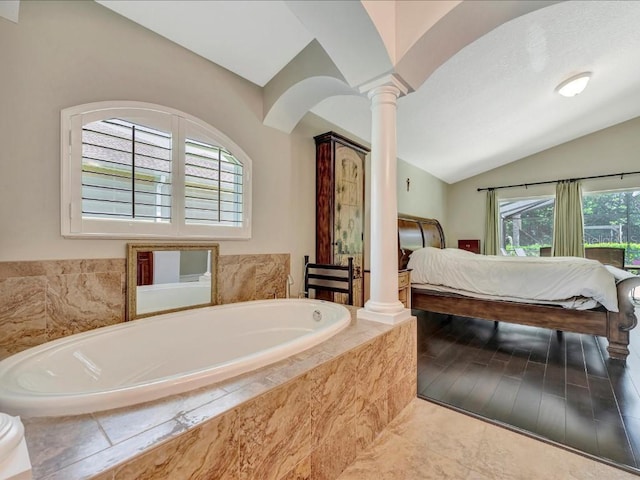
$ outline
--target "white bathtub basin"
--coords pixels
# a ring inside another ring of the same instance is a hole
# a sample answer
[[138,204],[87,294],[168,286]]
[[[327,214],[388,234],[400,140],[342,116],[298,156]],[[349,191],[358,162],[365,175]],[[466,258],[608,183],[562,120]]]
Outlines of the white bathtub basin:
[[74,335],[38,346],[12,356],[0,362],[0,411],[23,416],[52,416],[80,414],[126,406],[163,397],[214,383],[283,359],[322,342],[347,326],[350,321],[350,313],[344,306],[328,302],[302,299],[256,301],[202,308],[150,317]]

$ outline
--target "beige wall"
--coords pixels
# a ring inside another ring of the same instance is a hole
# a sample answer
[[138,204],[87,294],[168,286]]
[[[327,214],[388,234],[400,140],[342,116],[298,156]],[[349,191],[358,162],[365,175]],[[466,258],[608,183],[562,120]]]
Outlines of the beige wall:
[[[513,163],[449,186],[447,194],[447,220],[444,224],[448,246],[457,246],[457,239],[482,239],[484,235],[485,192],[477,192],[477,188],[506,185],[635,171],[640,171],[638,156],[640,149],[640,117],[524,158]],[[583,191],[601,191],[640,187],[640,175],[619,178],[584,180]],[[498,190],[499,198],[524,198],[542,195],[553,195],[555,190],[554,184],[526,188],[522,187]]]
[[[447,193],[448,185],[444,182],[424,171],[410,164],[400,160],[398,161],[397,182],[398,212],[405,214],[438,219],[444,224],[447,224],[446,211]],[[410,180],[410,186],[408,192],[406,181],[408,177]]]

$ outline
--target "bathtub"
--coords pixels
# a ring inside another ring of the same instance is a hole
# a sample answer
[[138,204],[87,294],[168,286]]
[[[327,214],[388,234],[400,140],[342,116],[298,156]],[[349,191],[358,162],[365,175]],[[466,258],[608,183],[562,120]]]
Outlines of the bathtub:
[[206,282],[193,282],[173,283],[139,286],[136,291],[137,301],[136,311],[138,315],[173,309],[193,305],[202,305],[211,304],[211,282]]
[[215,383],[283,359],[316,345],[336,334],[350,323],[350,312],[342,305],[318,300],[300,299],[254,301],[202,308],[150,317],[62,338],[18,353],[0,362],[0,411],[27,417],[73,415],[110,409],[152,400]]

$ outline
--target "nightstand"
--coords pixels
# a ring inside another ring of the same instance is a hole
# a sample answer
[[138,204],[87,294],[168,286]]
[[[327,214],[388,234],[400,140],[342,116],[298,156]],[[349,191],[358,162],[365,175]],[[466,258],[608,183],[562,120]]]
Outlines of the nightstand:
[[472,252],[478,254],[480,253],[480,240],[476,239],[471,240],[470,239],[466,240],[458,240],[458,249],[460,249]]
[[411,278],[410,274],[411,270],[407,269],[398,271],[398,279],[399,299],[405,306],[405,308],[411,309]]

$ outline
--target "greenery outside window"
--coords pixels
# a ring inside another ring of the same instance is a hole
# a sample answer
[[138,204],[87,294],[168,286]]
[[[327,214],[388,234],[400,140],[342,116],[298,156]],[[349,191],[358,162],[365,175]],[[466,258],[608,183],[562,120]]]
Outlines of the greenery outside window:
[[554,197],[537,197],[528,199],[508,200],[501,200],[499,204],[501,229],[501,249],[509,255],[516,255],[539,256],[540,247],[551,247],[553,237]]
[[640,265],[640,190],[626,190],[622,191],[588,193],[583,195],[584,236],[585,240],[585,247],[625,247],[625,265]]
[[[600,246],[625,248],[625,264],[629,265],[636,264],[640,265],[640,190],[625,190],[623,191],[599,192],[587,193],[583,195],[583,209],[585,248]],[[538,256],[541,247],[550,247],[553,235],[553,219],[554,197],[537,197],[526,199],[513,199],[500,201],[500,218],[502,231],[501,246],[508,255],[517,255]]]
[[62,192],[61,199],[62,235],[69,237],[149,237],[230,239],[251,237],[251,187],[251,161],[241,149],[213,127],[187,114],[161,106],[135,102],[101,102],[62,110]]

